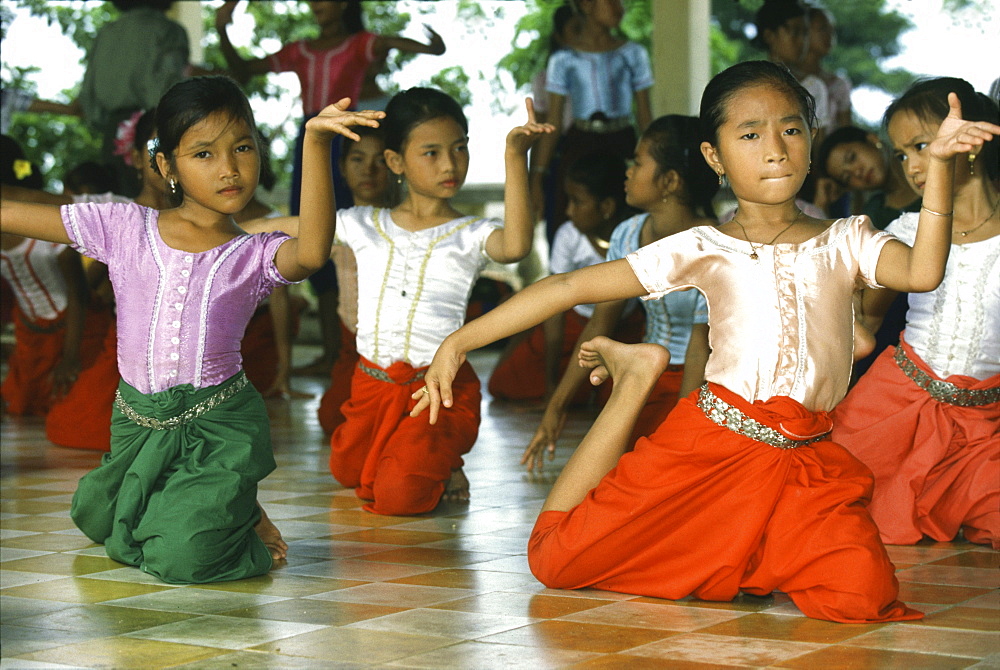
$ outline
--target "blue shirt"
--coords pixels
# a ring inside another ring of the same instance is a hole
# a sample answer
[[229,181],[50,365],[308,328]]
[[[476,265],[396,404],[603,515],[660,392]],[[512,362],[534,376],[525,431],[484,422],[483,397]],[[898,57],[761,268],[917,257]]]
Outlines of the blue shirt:
[[[693,323],[708,323],[708,308],[704,296],[696,288],[669,293],[661,298],[640,301],[646,312],[646,324],[643,342],[656,343],[668,349],[671,364],[684,364]],[[619,224],[615,229],[610,240],[610,246],[606,257],[608,261],[620,259],[640,248],[640,232],[648,216],[644,213],[635,216]]]
[[588,120],[595,112],[602,112],[609,118],[631,117],[634,93],[649,88],[653,85],[652,71],[648,54],[642,46],[633,42],[627,42],[619,48],[605,52],[585,52],[568,49],[559,50],[550,57],[546,76],[548,92],[568,97],[572,103],[573,114],[575,119]]

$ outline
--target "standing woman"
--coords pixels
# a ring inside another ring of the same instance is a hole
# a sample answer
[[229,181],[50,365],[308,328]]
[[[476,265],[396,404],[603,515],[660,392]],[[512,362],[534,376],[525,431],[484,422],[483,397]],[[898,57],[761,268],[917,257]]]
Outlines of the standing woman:
[[[873,470],[876,483],[870,510],[886,544],[914,544],[926,535],[938,541],[952,541],[962,529],[967,540],[1000,548],[1000,195],[996,186],[1000,165],[997,139],[960,157],[954,169],[955,195],[953,209],[904,214],[886,229],[910,245],[914,240],[919,216],[929,214],[939,220],[954,220],[950,252],[943,281],[933,292],[910,294],[906,325],[899,346],[885,350],[836,410],[833,437]],[[959,78],[939,78],[918,83],[889,107],[884,118],[894,148],[914,189],[923,195],[931,160],[927,148],[939,123],[948,115],[948,92],[957,93],[965,119],[998,123],[997,105]],[[895,294],[888,290],[865,290],[862,301],[863,317],[878,318]]]
[[[653,81],[649,57],[642,45],[621,38],[616,32],[625,12],[621,0],[574,0],[573,4],[580,16],[579,30],[571,47],[557,52],[551,56],[546,74],[548,95],[547,118],[557,131],[542,138],[531,166],[531,196],[535,211],[541,213],[543,178],[549,169],[562,129],[563,109],[567,102],[572,102],[574,122],[563,140],[565,148],[556,171],[553,217],[547,221],[547,239],[551,243],[560,224],[565,221],[566,195],[563,187],[566,169],[580,156],[596,151],[612,153],[628,160],[631,156],[637,138],[636,127],[642,132],[652,119],[649,96]],[[633,104],[636,112],[633,125]]]

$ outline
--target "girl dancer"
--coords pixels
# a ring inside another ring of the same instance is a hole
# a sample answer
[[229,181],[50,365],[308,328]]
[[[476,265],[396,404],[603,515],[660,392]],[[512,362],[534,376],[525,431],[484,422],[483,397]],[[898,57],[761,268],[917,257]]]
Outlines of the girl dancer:
[[[680,402],[660,428],[623,455],[636,415],[668,359],[662,347],[633,344],[624,354],[616,343],[598,338],[582,355],[598,376],[617,375],[610,401],[555,483],[529,541],[528,556],[534,574],[547,586],[561,588],[593,587],[657,597],[729,600],[740,591],[760,595],[782,589],[807,616],[849,623],[911,619],[921,616],[896,600],[899,584],[866,507],[874,485],[868,469],[828,437],[832,425],[827,413],[847,392],[852,356],[852,295],[856,280],[912,291],[930,291],[942,280],[951,234],[950,218],[924,212],[912,249],[873,228],[865,216],[825,222],[803,216],[794,199],[809,169],[814,101],[785,68],[771,62],[739,63],[713,78],[702,97],[703,155],[716,173],[727,174],[740,206],[736,218],[718,228],[700,226],[662,239],[622,259],[542,280],[448,337],[435,356],[414,415],[429,406],[431,424],[454,402],[450,383],[468,351],[533,324],[573,304],[666,293],[695,285],[705,293],[710,310],[712,352],[705,370],[708,383]],[[962,121],[960,103],[952,96],[951,110],[930,143],[923,203],[933,212],[951,212],[954,156],[977,148],[1000,131],[1000,125]]]
[[[955,194],[953,206],[938,210],[930,200],[930,174],[935,160],[932,144],[935,129],[949,113],[949,93],[957,94],[965,118],[999,123],[997,105],[959,78],[939,78],[918,83],[889,107],[884,116],[889,136],[913,188],[923,195],[922,213],[905,213],[886,229],[904,241],[913,244],[919,218],[929,215],[954,221],[945,279],[933,292],[910,295],[905,328],[898,346],[885,350],[836,410],[833,437],[873,470],[876,485],[870,511],[886,544],[913,544],[926,535],[938,541],[952,541],[962,529],[967,540],[1000,548],[1000,194],[995,186],[1000,168],[999,139],[974,147],[957,161],[954,170]],[[864,291],[862,307],[877,318],[893,299],[893,291]]]
[[[607,260],[620,259],[642,247],[669,235],[698,226],[715,226],[712,200],[718,189],[718,180],[700,155],[698,119],[670,114],[655,120],[645,131],[636,148],[634,163],[628,170],[625,184],[627,203],[647,211],[620,224],[612,236]],[[701,292],[692,290],[674,292],[655,300],[641,301],[646,313],[646,328],[643,341],[661,345],[670,352],[671,363],[661,376],[647,399],[635,427],[632,440],[653,433],[678,401],[703,382],[705,365],[708,355],[708,309]],[[546,408],[540,425],[521,458],[529,471],[542,468],[546,451],[551,461],[571,401],[588,373],[578,365],[570,365],[566,369]],[[578,338],[574,354],[578,353],[580,344],[600,335],[610,335],[624,308],[626,301],[598,303],[591,319]]]
[[326,261],[335,223],[328,146],[336,133],[354,137],[350,125],[376,125],[381,112],[347,112],[348,98],[325,110],[308,124],[303,207],[298,239],[281,234],[247,235],[231,219],[254,194],[259,172],[257,133],[249,103],[236,83],[222,76],[189,79],[172,87],[158,103],[156,166],[182,200],[179,207],[161,213],[132,203],[66,205],[62,208],[2,201],[3,230],[69,245],[108,264],[118,306],[120,383],[113,417],[111,453],[104,456],[101,465],[81,480],[70,511],[75,522],[94,541],[104,543],[109,556],[173,583],[196,583],[237,579],[266,573],[287,548],[256,502],[257,483],[275,467],[264,403],[240,369],[239,340],[255,307],[275,286],[302,280]]
[[433,510],[447,490],[450,498],[468,499],[468,483],[461,471],[462,457],[476,441],[480,415],[480,383],[469,364],[456,370],[454,411],[435,427],[410,417],[411,394],[422,386],[425,369],[444,336],[462,324],[473,283],[489,258],[502,263],[515,262],[530,252],[533,223],[529,212],[526,156],[530,146],[540,134],[554,131],[553,126],[536,123],[529,98],[527,124],[512,129],[507,136],[505,205],[506,223],[460,214],[450,203],[464,182],[469,164],[467,122],[459,104],[441,91],[415,87],[394,96],[385,110],[385,155],[390,171],[409,186],[404,201],[392,210],[361,206],[338,213],[339,237],[357,256],[359,279],[357,347],[361,357],[352,379],[351,396],[341,409],[346,419],[332,435],[331,472],[342,485],[355,487],[358,497],[369,501],[363,509],[380,514],[415,514]]

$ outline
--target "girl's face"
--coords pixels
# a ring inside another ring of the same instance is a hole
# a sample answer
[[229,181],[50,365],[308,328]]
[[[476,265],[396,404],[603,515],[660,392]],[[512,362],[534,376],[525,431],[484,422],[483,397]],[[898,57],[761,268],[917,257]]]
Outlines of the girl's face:
[[702,143],[702,150],[712,169],[727,175],[735,195],[742,199],[763,204],[780,204],[793,199],[801,187],[810,168],[811,131],[806,122],[802,108],[792,94],[769,85],[759,84],[744,88],[735,93],[726,104],[724,122],[717,130],[717,145]]
[[313,0],[309,4],[315,20],[320,27],[324,27],[333,24],[339,23],[342,19],[347,3],[342,1],[326,0]]
[[624,16],[624,7],[621,0],[583,0],[580,4],[581,11],[588,20],[611,31],[619,26]]
[[825,169],[828,175],[840,185],[853,190],[869,190],[883,188],[887,179],[887,166],[881,151],[873,143],[861,141],[841,143],[829,152]]
[[345,153],[341,162],[341,171],[347,185],[354,197],[355,205],[372,205],[383,204],[388,186],[388,169],[383,155],[384,147],[382,140],[371,136],[362,136],[359,142],[345,141]]
[[[896,158],[901,161],[904,174],[909,184],[918,194],[922,194],[925,183],[928,158],[926,148],[935,137],[940,121],[931,125],[911,111],[907,110],[894,114],[890,120],[887,127],[889,137],[893,145]],[[955,171],[964,175],[966,170]]]
[[466,179],[469,163],[468,138],[459,123],[451,117],[439,117],[419,124],[410,131],[401,154],[386,152],[393,172],[404,175],[410,190],[427,196],[448,199],[456,195]]
[[610,198],[605,200],[611,203],[609,207],[595,196],[584,186],[567,178],[565,185],[565,190],[567,198],[566,216],[576,227],[582,233],[589,234],[598,230],[613,215],[614,203]]
[[768,47],[770,59],[789,65],[795,65],[801,60],[805,53],[807,32],[806,24],[803,17],[796,17],[788,20],[783,24],[774,30],[764,30],[764,40]]
[[808,36],[808,49],[812,52],[821,56],[825,56],[830,52],[834,45],[835,41],[835,32],[833,27],[824,12],[820,11],[810,12],[810,16]]
[[636,148],[633,161],[626,171],[625,189],[626,193],[626,202],[630,205],[639,209],[648,210],[650,206],[660,200],[663,196],[658,171],[658,165],[650,153],[648,140],[640,140]]
[[186,206],[191,201],[218,213],[234,214],[242,210],[253,196],[258,182],[260,166],[258,149],[251,128],[245,120],[233,118],[225,112],[215,112],[192,126],[184,133],[175,151],[173,160],[168,163],[162,154],[157,154],[160,167],[167,179],[175,178],[183,188]]

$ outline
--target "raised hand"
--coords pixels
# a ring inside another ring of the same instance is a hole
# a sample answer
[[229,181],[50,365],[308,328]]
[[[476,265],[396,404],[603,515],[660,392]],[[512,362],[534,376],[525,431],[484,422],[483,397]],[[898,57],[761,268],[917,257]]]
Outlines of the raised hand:
[[566,421],[567,416],[565,412],[555,410],[550,407],[546,408],[541,422],[532,439],[521,458],[521,464],[527,466],[527,470],[531,472],[537,469],[540,473],[543,469],[546,452],[550,461],[554,459],[556,443]]
[[949,93],[948,97],[949,107],[949,115],[942,121],[935,138],[928,148],[931,156],[935,159],[943,161],[949,160],[960,154],[976,152],[987,142],[1000,133],[1000,126],[984,121],[965,121],[962,117],[961,104],[956,93]]
[[441,407],[450,408],[453,403],[452,383],[459,369],[466,359],[465,353],[452,352],[446,339],[436,353],[424,377],[425,386],[411,395],[412,399],[417,400],[417,404],[410,413],[411,418],[419,416],[425,409],[429,408],[429,424],[435,424]]
[[431,54],[436,55],[444,54],[446,50],[445,44],[442,37],[428,24],[424,24],[424,28],[428,39],[428,44],[431,49]]
[[381,111],[349,111],[351,98],[342,98],[341,100],[326,107],[316,116],[309,120],[306,125],[307,132],[330,138],[338,134],[356,141],[360,141],[360,136],[350,130],[350,126],[366,126],[375,128],[379,127],[379,119],[385,118],[385,113]]
[[555,132],[555,125],[537,122],[532,98],[528,97],[526,101],[528,120],[526,124],[513,128],[508,134],[506,141],[508,150],[512,150],[522,155],[526,155],[531,146],[536,142],[541,135]]

